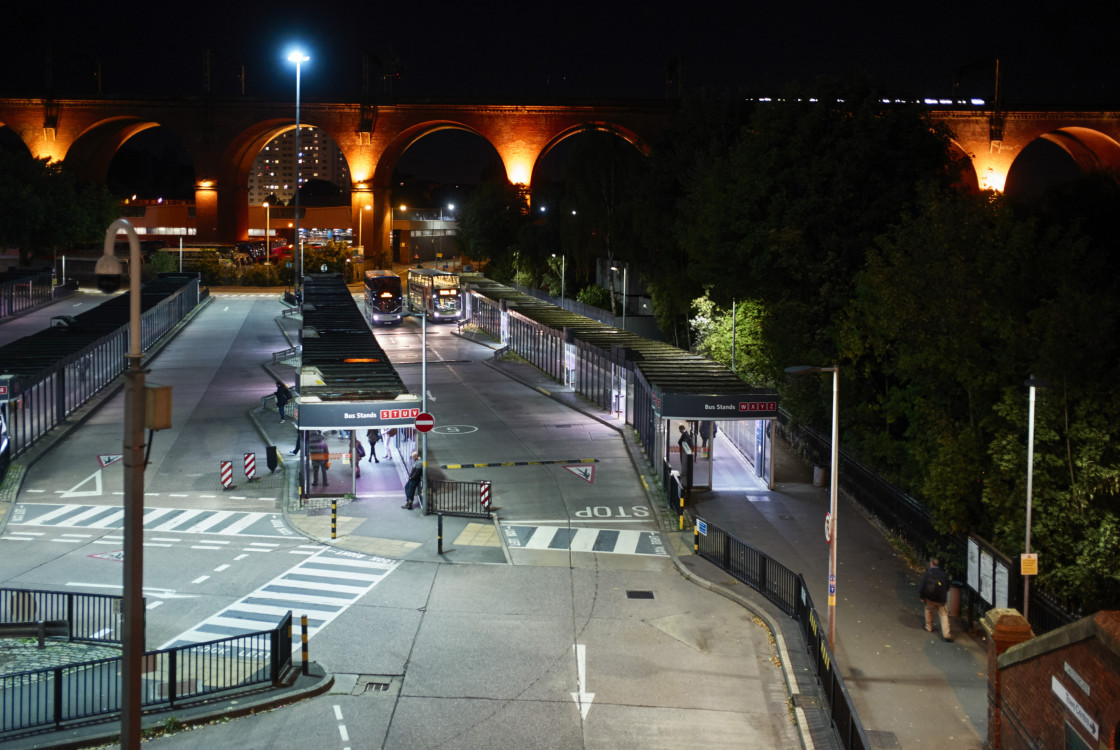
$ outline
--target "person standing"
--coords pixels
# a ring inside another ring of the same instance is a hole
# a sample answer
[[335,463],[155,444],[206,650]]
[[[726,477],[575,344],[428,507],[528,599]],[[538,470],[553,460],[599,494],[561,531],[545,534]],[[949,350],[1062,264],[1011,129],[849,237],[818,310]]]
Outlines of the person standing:
[[325,487],[329,486],[327,475],[329,467],[329,448],[325,437],[320,433],[316,433],[312,439],[313,441],[309,447],[310,458],[312,463],[313,477],[312,487],[319,485],[320,473],[322,478],[322,485]]
[[287,404],[291,398],[291,392],[281,381],[277,380],[276,385],[275,397],[280,417],[280,423],[284,423],[286,418],[285,415],[285,409]]
[[683,423],[679,427],[680,436],[678,440],[678,446],[680,450],[681,474],[682,487],[686,492],[686,496],[690,498],[690,492],[692,484],[693,464],[693,460],[694,448],[691,436]]
[[405,485],[406,500],[406,504],[402,506],[403,509],[412,510],[415,493],[422,483],[423,473],[423,466],[419,459],[421,458],[417,452],[412,452],[412,458],[413,464],[407,481]]
[[376,453],[376,444],[381,441],[381,433],[379,429],[368,429],[366,433],[367,440],[369,443],[369,461],[379,463]]
[[940,566],[940,560],[936,557],[930,559],[930,565],[920,579],[918,585],[920,598],[924,605],[925,613],[925,629],[929,632],[933,632],[933,620],[935,612],[939,618],[943,641],[951,642],[949,617],[945,604],[948,598],[949,587],[951,582],[947,574]]

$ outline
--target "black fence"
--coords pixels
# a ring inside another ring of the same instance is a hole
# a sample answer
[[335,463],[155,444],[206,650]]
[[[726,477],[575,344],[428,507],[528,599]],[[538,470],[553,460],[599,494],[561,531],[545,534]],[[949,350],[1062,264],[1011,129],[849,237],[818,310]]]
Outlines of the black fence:
[[[440,514],[453,516],[491,519],[492,515],[489,509],[491,485],[489,481],[464,482],[441,480],[428,480],[427,497],[424,506],[425,514]],[[487,503],[483,504],[485,498]]]
[[4,625],[42,621],[66,621],[68,625],[67,639],[73,641],[115,643],[121,643],[121,597],[112,595],[0,588],[0,623]]
[[843,747],[849,750],[866,750],[871,747],[828,644],[826,630],[813,604],[802,575],[794,573],[777,562],[711,523],[697,519],[698,528],[702,523],[706,530],[704,534],[698,534],[698,555],[720,567],[740,581],[752,587],[786,614],[794,618],[799,624],[814,671],[828,705],[830,719]]
[[[51,301],[57,295],[54,287],[52,271],[49,267],[38,271],[30,269],[13,269],[0,272],[0,319],[16,315],[20,313]],[[60,293],[67,293],[67,290],[60,289]]]
[[[141,707],[145,709],[162,707],[173,708],[185,703],[256,685],[270,684],[276,687],[292,658],[292,618],[290,610],[275,629],[236,636],[210,642],[145,653],[142,663]],[[70,723],[112,719],[121,711],[121,657],[0,676],[0,739],[51,727],[59,728]]]

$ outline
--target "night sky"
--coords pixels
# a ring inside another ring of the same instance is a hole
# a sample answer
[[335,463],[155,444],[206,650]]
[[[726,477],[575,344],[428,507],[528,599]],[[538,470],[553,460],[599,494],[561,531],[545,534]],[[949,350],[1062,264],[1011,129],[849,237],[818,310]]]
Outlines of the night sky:
[[[302,42],[312,59],[303,67],[304,100],[355,100],[362,97],[362,62],[367,54],[399,73],[393,96],[478,99],[661,98],[671,92],[665,80],[679,59],[683,89],[730,88],[748,96],[778,95],[787,82],[866,73],[897,96],[938,97],[960,96],[992,99],[995,57],[1000,57],[1004,99],[1007,104],[1116,105],[1120,100],[1120,3],[922,3],[690,2],[668,7],[661,3],[518,3],[288,2],[102,3],[65,1],[19,4],[5,10],[0,96],[43,96],[49,48],[53,87],[58,97],[95,95],[99,62],[104,96],[202,94],[204,49],[211,49],[211,92],[217,96],[239,96],[242,65],[247,96],[272,99],[292,96],[294,69],[285,59],[291,43]],[[368,86],[372,97],[386,99],[377,67]]]

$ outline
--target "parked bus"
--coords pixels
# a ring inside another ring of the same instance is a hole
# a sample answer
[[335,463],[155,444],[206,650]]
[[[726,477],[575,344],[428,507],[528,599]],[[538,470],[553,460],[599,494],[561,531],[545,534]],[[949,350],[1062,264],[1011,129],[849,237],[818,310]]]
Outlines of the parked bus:
[[399,323],[403,317],[402,283],[400,276],[389,270],[373,270],[365,272],[365,305],[367,317],[370,325],[393,324]]
[[415,312],[423,311],[428,319],[436,322],[459,320],[462,311],[460,281],[458,274],[427,268],[414,268],[408,270],[408,296],[410,311]]

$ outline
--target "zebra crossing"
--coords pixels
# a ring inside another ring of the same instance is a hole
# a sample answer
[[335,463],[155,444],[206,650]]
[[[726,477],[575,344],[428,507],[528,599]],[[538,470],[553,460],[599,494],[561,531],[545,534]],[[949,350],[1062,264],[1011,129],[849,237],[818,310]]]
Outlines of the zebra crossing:
[[[233,536],[290,537],[294,534],[285,526],[281,513],[152,507],[145,509],[143,524],[145,531],[207,534]],[[121,529],[124,521],[124,509],[117,506],[69,504],[29,504],[21,503],[13,507],[9,526],[38,526],[83,529]]]
[[[371,590],[402,563],[398,561],[329,548],[320,551],[229,606],[159,647],[163,649],[200,643],[256,632],[274,627],[289,610],[297,617],[308,614],[308,633],[309,639]],[[293,651],[301,647],[297,638],[293,643]]]
[[669,556],[665,543],[659,532],[623,529],[604,529],[550,526],[504,525],[502,527],[508,547],[512,549],[543,550],[662,556]]

